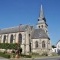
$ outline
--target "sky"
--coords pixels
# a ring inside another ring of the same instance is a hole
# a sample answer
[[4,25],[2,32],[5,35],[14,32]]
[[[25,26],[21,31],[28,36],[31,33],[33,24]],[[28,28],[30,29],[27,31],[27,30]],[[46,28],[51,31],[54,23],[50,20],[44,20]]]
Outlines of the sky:
[[48,30],[50,39],[51,39],[51,44],[53,45],[57,45],[55,44],[59,41],[57,40],[60,40],[60,0],[0,0],[0,29],[11,27],[18,26],[21,24],[26,25],[26,24],[36,26],[39,15],[41,3],[43,5],[44,13],[48,26]]

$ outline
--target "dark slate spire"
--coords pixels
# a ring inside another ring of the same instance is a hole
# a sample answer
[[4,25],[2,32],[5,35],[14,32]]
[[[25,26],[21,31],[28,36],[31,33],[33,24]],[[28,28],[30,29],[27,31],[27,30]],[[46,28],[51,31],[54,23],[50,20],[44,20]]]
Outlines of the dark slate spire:
[[41,28],[45,30],[45,32],[49,31],[47,30],[48,24],[47,26],[46,20],[44,15],[43,6],[41,5],[39,16],[38,21],[37,28],[41,29],[39,28]]
[[44,20],[46,23],[45,15],[44,17],[44,12],[42,4],[41,5],[39,16],[38,20]]
[[40,15],[39,13],[39,18],[44,18],[44,13],[42,5],[41,4]]

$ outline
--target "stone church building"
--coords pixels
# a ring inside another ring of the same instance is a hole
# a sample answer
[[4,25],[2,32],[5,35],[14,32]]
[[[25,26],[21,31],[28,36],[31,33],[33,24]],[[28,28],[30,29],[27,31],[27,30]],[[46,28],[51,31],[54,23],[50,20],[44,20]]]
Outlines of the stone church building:
[[46,22],[46,17],[45,19],[43,8],[41,4],[41,6],[40,13],[38,18],[38,22],[36,26],[38,28],[34,28],[34,26],[24,25],[21,24],[21,25],[14,27],[1,29],[0,32],[0,43],[20,43],[21,45],[22,50],[22,54],[29,54],[31,52],[42,54],[40,53],[45,52],[49,53],[51,50],[51,44],[50,39],[48,33],[48,26]]

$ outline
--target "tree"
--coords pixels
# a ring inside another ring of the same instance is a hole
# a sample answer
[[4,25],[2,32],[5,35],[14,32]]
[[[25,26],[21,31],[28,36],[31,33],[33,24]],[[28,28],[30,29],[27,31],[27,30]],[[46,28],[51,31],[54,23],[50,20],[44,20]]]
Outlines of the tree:
[[54,45],[52,45],[52,48],[56,48],[56,46]]

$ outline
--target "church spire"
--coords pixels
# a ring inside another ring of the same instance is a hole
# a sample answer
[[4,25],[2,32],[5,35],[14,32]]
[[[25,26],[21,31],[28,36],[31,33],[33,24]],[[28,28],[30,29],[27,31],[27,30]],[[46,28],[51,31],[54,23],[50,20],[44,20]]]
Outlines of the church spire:
[[38,24],[40,20],[44,20],[45,24],[46,22],[46,18],[45,20],[44,12],[42,4],[41,3],[40,13],[39,13]]
[[41,5],[39,16],[38,21],[37,28],[43,28],[41,29],[45,30],[46,34],[48,32],[48,28],[47,30],[48,24],[47,26],[46,20],[44,15],[43,6]]
[[41,5],[39,17],[40,18],[44,18],[44,13],[42,3]]

